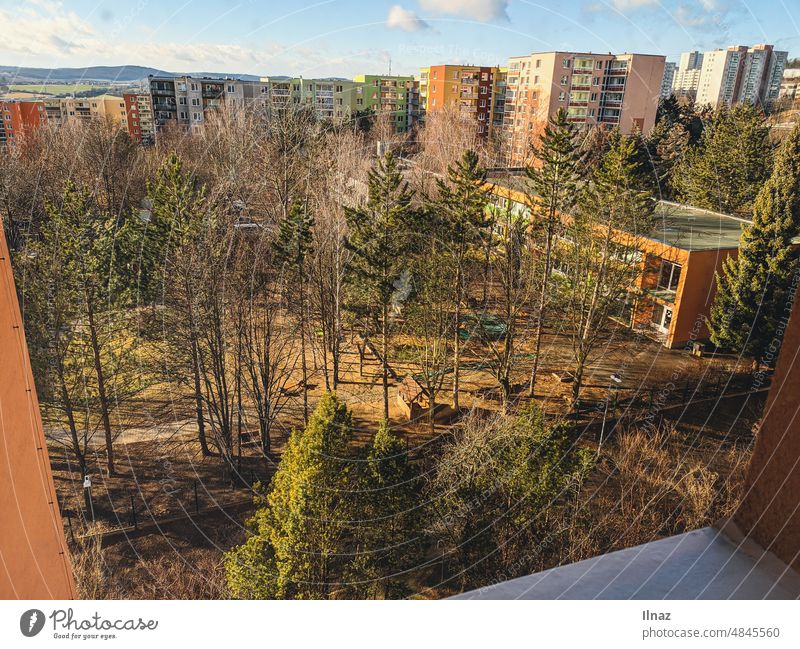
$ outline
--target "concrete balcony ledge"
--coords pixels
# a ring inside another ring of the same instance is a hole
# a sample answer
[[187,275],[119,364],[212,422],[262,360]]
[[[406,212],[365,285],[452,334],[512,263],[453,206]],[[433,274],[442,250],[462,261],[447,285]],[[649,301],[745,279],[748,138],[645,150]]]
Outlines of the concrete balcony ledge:
[[721,599],[800,599],[800,576],[774,555],[764,550],[752,540],[743,538],[735,524],[727,521],[721,529],[708,527],[490,586],[458,595],[452,599],[546,599],[662,600]]

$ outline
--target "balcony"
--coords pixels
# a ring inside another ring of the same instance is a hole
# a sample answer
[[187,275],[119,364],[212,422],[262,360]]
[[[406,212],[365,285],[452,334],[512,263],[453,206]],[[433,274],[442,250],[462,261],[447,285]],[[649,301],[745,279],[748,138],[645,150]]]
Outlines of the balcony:
[[728,533],[712,528],[704,528],[694,531],[542,572],[460,595],[453,599],[594,599],[617,600],[627,599],[646,600],[677,599],[796,599],[800,593],[800,577],[753,542],[740,544],[736,531],[728,527]]

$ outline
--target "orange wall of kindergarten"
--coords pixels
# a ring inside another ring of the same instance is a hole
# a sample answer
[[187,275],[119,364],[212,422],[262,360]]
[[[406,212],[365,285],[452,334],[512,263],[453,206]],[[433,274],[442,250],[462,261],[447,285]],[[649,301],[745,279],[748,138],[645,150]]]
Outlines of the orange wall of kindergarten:
[[738,254],[738,249],[719,249],[721,250],[694,251],[689,254],[681,275],[674,309],[675,317],[667,343],[670,348],[681,347],[695,340],[699,341],[707,340],[710,334],[705,320],[709,317],[716,292],[715,272],[721,270],[724,259]]
[[43,430],[4,232],[0,226],[0,599],[70,599],[76,596],[74,584],[68,557],[61,516],[57,502]]

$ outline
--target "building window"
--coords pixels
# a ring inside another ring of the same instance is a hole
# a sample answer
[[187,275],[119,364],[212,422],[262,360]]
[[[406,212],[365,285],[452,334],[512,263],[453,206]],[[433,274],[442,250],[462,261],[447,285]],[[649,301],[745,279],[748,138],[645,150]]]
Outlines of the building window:
[[660,289],[675,292],[677,289],[679,283],[681,272],[681,266],[672,262],[666,260],[662,260],[657,287]]
[[599,85],[599,77],[593,77],[592,84],[592,85],[596,86]]
[[541,59],[537,59],[535,62],[535,66],[536,68],[540,68],[541,64]]
[[568,59],[563,59],[563,68],[570,68],[570,59],[566,58]]
[[234,85],[228,85],[227,88],[227,92],[229,93],[233,93],[235,92],[235,88]]
[[196,83],[192,83],[191,86],[191,90],[195,92],[198,91],[198,86]]
[[179,97],[179,104],[182,105],[186,105],[186,97]]
[[560,81],[561,85],[565,85],[568,83],[569,79],[567,75],[563,75]]
[[559,97],[558,100],[560,101],[564,101],[565,99],[565,91],[564,93],[563,91],[559,93]]
[[193,116],[194,121],[200,121],[201,117],[199,112],[195,112],[194,111]]

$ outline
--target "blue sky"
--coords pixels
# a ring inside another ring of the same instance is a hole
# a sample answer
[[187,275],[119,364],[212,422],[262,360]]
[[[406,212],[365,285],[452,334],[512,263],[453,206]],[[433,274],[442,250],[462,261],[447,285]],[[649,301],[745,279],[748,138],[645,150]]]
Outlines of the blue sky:
[[800,57],[800,0],[373,0],[306,0],[258,2],[254,0],[131,0],[123,4],[117,0],[0,0],[0,65],[55,67],[138,64],[174,71],[198,71],[315,76],[351,76],[358,73],[386,73],[390,63],[393,73],[414,73],[421,65],[443,63],[503,64],[508,56],[555,49],[594,51],[661,53],[674,61],[682,51],[769,41]]

